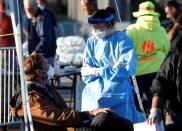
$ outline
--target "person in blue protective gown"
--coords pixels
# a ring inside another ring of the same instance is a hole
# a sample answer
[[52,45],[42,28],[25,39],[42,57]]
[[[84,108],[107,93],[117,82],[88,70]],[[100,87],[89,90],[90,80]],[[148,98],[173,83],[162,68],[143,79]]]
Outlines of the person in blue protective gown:
[[91,110],[95,108],[102,107],[107,107],[111,108],[113,112],[120,116],[130,120],[134,123],[136,123],[144,121],[144,117],[141,113],[137,111],[134,102],[134,98],[133,89],[130,78],[135,72],[137,63],[137,57],[134,50],[134,46],[131,39],[128,37],[124,31],[114,31],[114,25],[115,23],[113,14],[115,13],[114,8],[108,7],[106,9],[102,9],[97,11],[90,17],[88,17],[88,22],[92,30],[91,32],[92,36],[88,38],[88,40],[85,49],[83,61],[83,66],[81,69],[82,78],[86,85],[83,91],[82,96],[82,110]]

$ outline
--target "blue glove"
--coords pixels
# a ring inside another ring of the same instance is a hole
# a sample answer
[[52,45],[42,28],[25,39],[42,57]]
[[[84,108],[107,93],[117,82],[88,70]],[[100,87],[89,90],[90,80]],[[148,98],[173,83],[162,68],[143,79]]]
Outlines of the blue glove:
[[99,73],[99,72],[98,68],[92,67],[82,67],[81,70],[81,75],[83,76],[96,75],[96,77]]

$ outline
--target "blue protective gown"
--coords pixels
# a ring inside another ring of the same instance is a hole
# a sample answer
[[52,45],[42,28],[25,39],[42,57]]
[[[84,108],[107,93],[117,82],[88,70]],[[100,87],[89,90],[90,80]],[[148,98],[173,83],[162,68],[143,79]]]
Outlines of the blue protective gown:
[[[133,88],[131,84],[130,77],[136,72],[137,57],[135,53],[133,44],[131,39],[127,36],[125,32],[116,32],[109,36],[103,39],[98,38],[93,36],[88,39],[87,44],[85,48],[83,63],[83,67],[87,66],[99,68],[99,75],[93,75],[82,77],[83,81],[87,84],[83,91],[82,98],[82,111],[94,109],[100,107],[110,107],[117,115],[121,116],[130,120],[134,123],[136,123],[144,121],[144,117],[141,113],[137,112],[135,105],[134,106]],[[119,61],[122,61],[122,66],[114,69],[113,65]]]

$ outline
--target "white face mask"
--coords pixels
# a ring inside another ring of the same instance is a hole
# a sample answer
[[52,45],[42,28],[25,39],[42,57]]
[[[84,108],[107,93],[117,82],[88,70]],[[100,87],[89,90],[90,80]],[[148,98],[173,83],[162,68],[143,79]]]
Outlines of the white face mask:
[[49,68],[47,72],[48,78],[49,79],[51,79],[53,76],[54,72],[54,68],[50,65],[49,64]]
[[105,31],[101,31],[93,29],[92,30],[92,35],[94,36],[102,39],[102,38],[106,37],[107,32]]

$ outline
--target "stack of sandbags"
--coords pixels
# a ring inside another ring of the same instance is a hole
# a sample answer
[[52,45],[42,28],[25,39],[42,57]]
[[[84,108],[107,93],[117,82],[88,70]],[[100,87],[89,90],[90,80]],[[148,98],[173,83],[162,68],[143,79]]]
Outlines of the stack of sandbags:
[[57,38],[57,44],[56,55],[57,53],[59,63],[61,63],[61,65],[72,65],[81,66],[82,64],[83,53],[84,51],[85,41],[82,37],[76,36],[68,36],[66,37],[61,37]]

